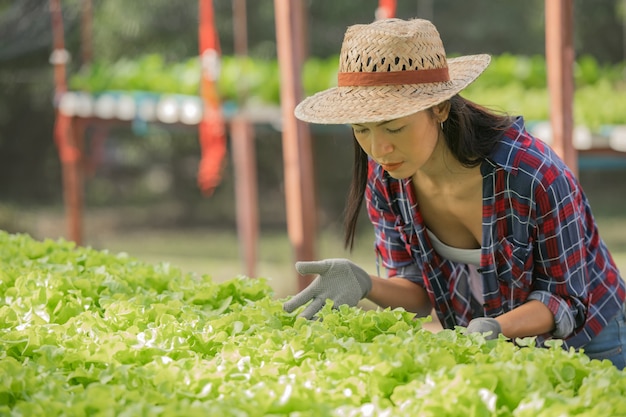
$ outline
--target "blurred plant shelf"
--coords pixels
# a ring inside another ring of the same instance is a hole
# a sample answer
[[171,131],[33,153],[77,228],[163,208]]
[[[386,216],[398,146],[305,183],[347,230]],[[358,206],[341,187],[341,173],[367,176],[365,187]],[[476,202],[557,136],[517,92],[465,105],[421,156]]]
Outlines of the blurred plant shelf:
[[[195,126],[202,118],[202,101],[198,95],[201,72],[199,58],[193,57],[181,62],[167,64],[161,55],[151,54],[133,60],[123,59],[112,64],[96,63],[84,68],[70,79],[69,85],[72,90],[61,97],[58,103],[61,111],[72,116],[122,120],[140,123],[159,122],[168,124],[179,123]],[[576,62],[574,74],[576,86],[574,108],[575,131],[574,144],[579,150],[603,147],[626,152],[626,64],[622,63],[610,66],[600,66],[592,57],[580,57]],[[529,122],[532,132],[548,142],[552,141],[549,123],[549,99],[546,84],[545,60],[543,56],[526,57],[505,54],[492,58],[492,63],[481,77],[462,93],[465,97],[488,107],[524,116]],[[280,123],[280,81],[277,61],[256,59],[246,56],[222,56],[216,87],[226,119],[242,114],[253,122]],[[338,56],[323,59],[310,57],[303,66],[302,83],[305,95],[310,95],[336,85]]]
[[[154,122],[168,124],[196,125],[202,120],[204,104],[199,96],[178,94],[161,94],[152,92],[130,91],[105,91],[92,94],[87,92],[77,91],[68,91],[61,96],[58,103],[59,111],[70,117],[91,118],[106,120],[116,120],[143,123],[149,123]],[[278,106],[259,103],[252,105],[245,104],[241,107],[231,101],[222,102],[222,111],[225,118],[230,119],[236,116],[244,116],[248,121],[278,123],[280,119],[280,110]]]

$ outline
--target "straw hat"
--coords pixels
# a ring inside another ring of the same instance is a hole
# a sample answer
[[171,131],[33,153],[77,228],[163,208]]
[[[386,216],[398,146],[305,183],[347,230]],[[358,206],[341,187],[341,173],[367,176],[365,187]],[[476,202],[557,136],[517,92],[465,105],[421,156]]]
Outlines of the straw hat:
[[340,54],[338,86],[318,93],[302,101],[295,109],[295,116],[302,121],[321,124],[342,124],[380,122],[403,117],[431,107],[450,98],[465,88],[481,74],[490,62],[490,56],[485,54],[447,59],[439,33],[430,21],[419,19],[410,20],[392,19],[383,19],[370,24],[350,26],[346,31]]

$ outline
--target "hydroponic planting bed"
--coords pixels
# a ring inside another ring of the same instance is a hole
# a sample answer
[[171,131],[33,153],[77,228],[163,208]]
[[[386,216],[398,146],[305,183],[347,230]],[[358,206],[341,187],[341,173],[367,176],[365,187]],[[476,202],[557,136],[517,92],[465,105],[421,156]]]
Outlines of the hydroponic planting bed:
[[[70,91],[61,98],[60,108],[71,116],[109,118],[116,117],[123,120],[142,119],[150,121],[154,118],[169,123],[196,124],[199,113],[198,93],[201,73],[200,60],[196,57],[173,63],[167,62],[162,55],[152,54],[112,62],[97,62],[75,74],[69,80]],[[546,64],[544,56],[525,57],[504,54],[493,57],[490,65],[479,79],[465,90],[464,96],[483,105],[525,116],[527,120],[549,120],[550,112],[547,85]],[[602,65],[589,55],[577,58],[574,68],[576,86],[574,108],[576,123],[603,135],[603,130],[626,124],[626,117],[623,110],[626,106],[624,75],[626,64]],[[280,105],[280,84],[278,64],[276,60],[259,59],[246,56],[222,56],[219,76],[216,81],[217,92],[228,113],[240,108],[262,108]],[[303,65],[301,80],[305,95],[310,95],[335,86],[339,56],[325,58],[309,57]]]
[[591,361],[584,355],[557,348],[536,349],[531,338],[520,342],[523,348],[504,340],[486,341],[479,335],[466,336],[461,329],[432,333],[421,328],[422,321],[401,310],[366,311],[355,308],[323,309],[319,321],[306,321],[284,311],[265,280],[239,277],[218,285],[210,277],[185,274],[168,264],[150,265],[123,254],[116,254],[80,247],[64,241],[36,241],[27,236],[0,232],[0,415],[15,416],[369,416],[613,416],[626,415],[626,376],[607,362]]

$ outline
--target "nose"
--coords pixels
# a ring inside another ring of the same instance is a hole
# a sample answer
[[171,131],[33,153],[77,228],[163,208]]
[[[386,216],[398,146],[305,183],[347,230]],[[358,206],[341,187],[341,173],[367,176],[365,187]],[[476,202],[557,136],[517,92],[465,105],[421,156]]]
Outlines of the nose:
[[379,134],[372,134],[371,141],[371,153],[374,158],[377,159],[386,155],[392,152],[394,148],[392,143],[383,135]]

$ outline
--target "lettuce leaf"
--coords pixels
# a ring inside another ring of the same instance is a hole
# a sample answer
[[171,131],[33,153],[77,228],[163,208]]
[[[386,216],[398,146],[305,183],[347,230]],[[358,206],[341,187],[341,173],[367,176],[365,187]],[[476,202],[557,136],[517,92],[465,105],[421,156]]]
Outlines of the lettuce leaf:
[[488,342],[478,335],[465,335],[462,328],[432,333],[422,328],[424,321],[401,309],[367,310],[326,304],[315,322],[297,318],[300,310],[287,314],[265,279],[240,276],[219,284],[206,275],[186,274],[169,264],[147,264],[129,256],[79,247],[65,241],[37,241],[26,235],[0,232],[0,415],[84,416],[88,415],[145,416],[369,416],[555,416],[626,415],[626,377],[608,362],[595,361],[573,350],[566,351],[556,342],[548,348],[536,348],[532,338],[512,343],[503,339]]

